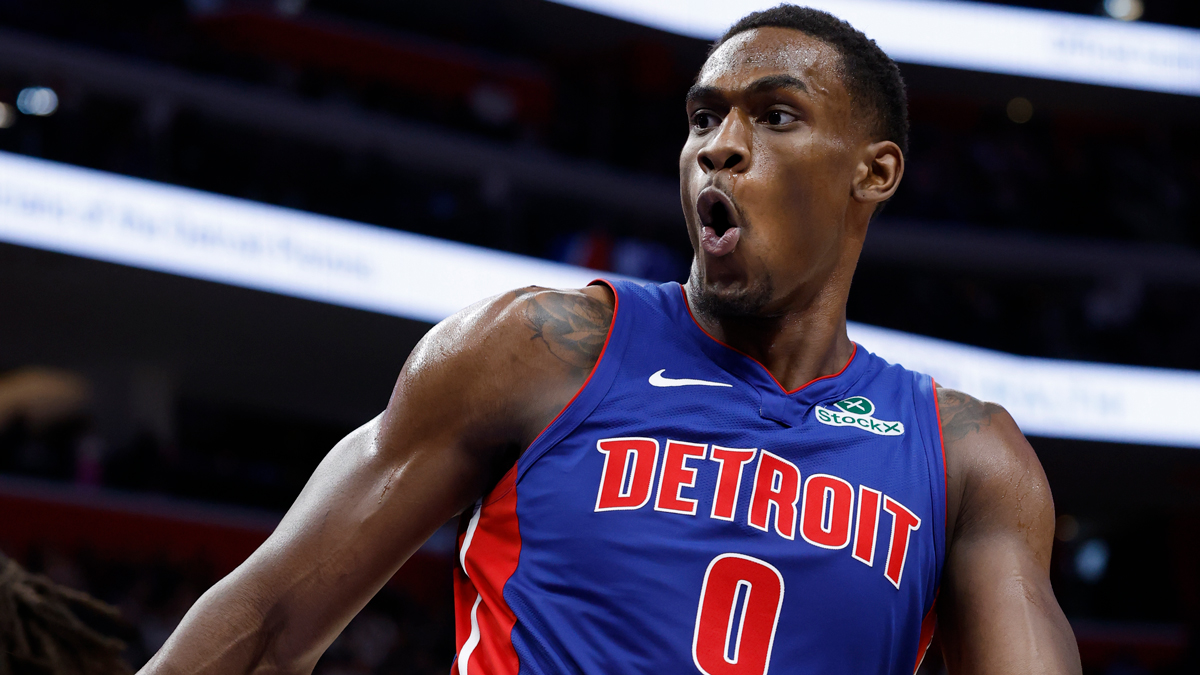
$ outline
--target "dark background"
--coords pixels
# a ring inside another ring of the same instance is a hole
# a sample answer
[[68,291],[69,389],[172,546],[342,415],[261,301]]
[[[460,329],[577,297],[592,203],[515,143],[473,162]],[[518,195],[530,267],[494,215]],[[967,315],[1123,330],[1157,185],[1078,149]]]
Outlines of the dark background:
[[[678,206],[677,154],[688,129],[681,102],[707,52],[706,43],[536,0],[442,3],[194,0],[183,2],[0,1],[0,101],[11,105],[25,86],[54,87],[61,107],[50,117],[20,116],[0,133],[0,149],[651,279],[683,280],[691,257]],[[137,628],[128,657],[137,666],[155,650],[197,595],[264,537],[332,443],[383,408],[397,371],[428,324],[0,244],[0,499],[14,515],[0,530],[0,546],[29,566],[119,605]],[[1200,370],[1200,99],[901,64],[910,92],[912,139],[905,182],[869,236],[849,306],[850,319],[1027,355]],[[1053,486],[1060,520],[1053,575],[1057,595],[1077,631],[1088,673],[1185,673],[1200,668],[1200,454],[1196,450],[1033,438]],[[448,585],[452,542],[442,535],[355,622],[317,669],[322,673],[445,672],[454,652]],[[1145,20],[1200,28],[1200,2],[1147,0]],[[1098,1],[1007,2],[1095,15]],[[1032,119],[1014,122],[1006,108],[1016,96],[1033,102]]]

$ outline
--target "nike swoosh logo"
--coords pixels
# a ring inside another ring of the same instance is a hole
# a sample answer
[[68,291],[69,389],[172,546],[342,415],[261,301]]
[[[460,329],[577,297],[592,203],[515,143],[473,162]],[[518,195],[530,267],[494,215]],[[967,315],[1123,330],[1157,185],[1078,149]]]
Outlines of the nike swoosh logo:
[[726,387],[732,387],[732,384],[694,379],[677,379],[669,378],[662,376],[666,369],[661,369],[649,377],[649,382],[652,386],[659,387],[701,386]]

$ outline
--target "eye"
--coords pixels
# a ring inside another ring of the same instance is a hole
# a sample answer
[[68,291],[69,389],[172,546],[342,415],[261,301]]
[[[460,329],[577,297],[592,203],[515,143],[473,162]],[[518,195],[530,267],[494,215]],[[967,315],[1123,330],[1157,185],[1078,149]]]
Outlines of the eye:
[[785,110],[774,109],[767,112],[762,119],[767,125],[774,126],[781,126],[789,124],[798,120],[798,116]]
[[699,130],[708,129],[717,126],[720,122],[719,118],[714,114],[710,112],[701,110],[692,115],[692,126]]

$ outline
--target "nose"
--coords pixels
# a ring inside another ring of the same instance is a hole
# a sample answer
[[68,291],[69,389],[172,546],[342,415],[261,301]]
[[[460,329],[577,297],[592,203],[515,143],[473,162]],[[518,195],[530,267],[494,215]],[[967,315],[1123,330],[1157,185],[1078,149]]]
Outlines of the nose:
[[740,173],[748,170],[750,157],[750,124],[744,113],[735,108],[726,115],[717,131],[698,154],[698,162],[706,174],[727,169],[735,173]]

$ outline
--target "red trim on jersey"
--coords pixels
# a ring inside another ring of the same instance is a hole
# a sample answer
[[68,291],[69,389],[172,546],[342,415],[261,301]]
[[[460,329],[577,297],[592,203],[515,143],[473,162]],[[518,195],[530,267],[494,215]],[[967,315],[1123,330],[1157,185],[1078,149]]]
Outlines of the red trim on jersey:
[[[517,619],[503,596],[505,584],[516,571],[521,547],[521,538],[516,510],[517,494],[515,487],[517,469],[514,464],[488,496],[500,495],[482,505],[477,526],[464,559],[465,574],[456,590],[456,644],[460,659],[472,630],[471,611],[478,597],[479,604],[474,613],[478,628],[478,641],[468,655],[467,672],[491,675],[518,675],[519,660],[512,641],[512,631]],[[462,667],[456,661],[456,669]]]
[[578,397],[587,387],[602,361],[612,336],[615,326],[619,309],[619,296],[614,286],[605,279],[596,279],[588,284],[593,285],[598,282],[606,285],[613,294],[614,300],[613,315],[600,354],[584,382],[568,402],[558,413],[539,433],[531,443],[529,447],[533,446],[545,433],[570,407]]
[[[490,675],[516,675],[519,669],[519,660],[511,641],[511,634],[516,618],[503,597],[504,586],[515,571],[518,563],[521,541],[516,512],[516,479],[519,466],[515,463],[502,479],[483,500],[479,522],[464,561],[465,566],[455,569],[455,621],[457,653],[454,672],[459,672],[459,660],[472,632],[472,610],[479,629],[478,642],[468,655],[468,672],[475,672],[481,668],[472,664],[488,664],[481,669]],[[619,307],[619,295],[612,284],[601,278],[592,282],[604,283],[614,296],[613,315],[600,354],[584,382],[567,403],[539,433],[530,446],[537,442],[570,407],[587,386],[602,362],[616,324]],[[465,532],[459,536],[460,551],[465,539]]]
[[785,394],[792,395],[819,381],[840,376],[853,361],[859,344],[852,342],[854,348],[850,357],[840,370],[835,373],[816,378],[793,390],[788,391],[761,362],[744,352],[721,341],[710,334],[696,319],[690,307],[684,287],[680,285],[685,307],[694,324],[708,337],[722,346],[746,357],[763,369],[766,373]]
[[922,621],[917,654],[916,662],[914,666],[914,675],[919,668],[925,656],[933,637],[936,627],[937,622],[935,614],[937,598],[935,594],[935,599],[931,608]]
[[456,565],[453,574],[454,599],[455,639],[456,650],[455,667],[451,669],[453,673],[458,673],[457,664],[458,658],[470,636],[472,630],[470,616],[473,605],[478,594],[473,584],[460,567]]
[[951,534],[948,527],[950,511],[949,510],[949,492],[948,469],[946,461],[944,436],[940,412],[940,404],[938,398],[936,380],[930,377],[934,396],[933,398],[939,435],[939,439],[943,461],[943,469],[945,505],[945,521],[943,529],[944,533],[945,547],[948,552],[949,542]]
[[[946,462],[946,453],[938,393],[938,386],[935,380],[931,377],[932,392],[939,435],[943,465],[944,490],[945,500],[944,546],[948,552],[951,534],[948,527],[950,514],[949,507],[949,493],[948,466]],[[922,662],[936,628],[936,611],[937,593],[935,593],[935,598],[930,610],[923,620],[917,660],[914,670],[914,675]]]

